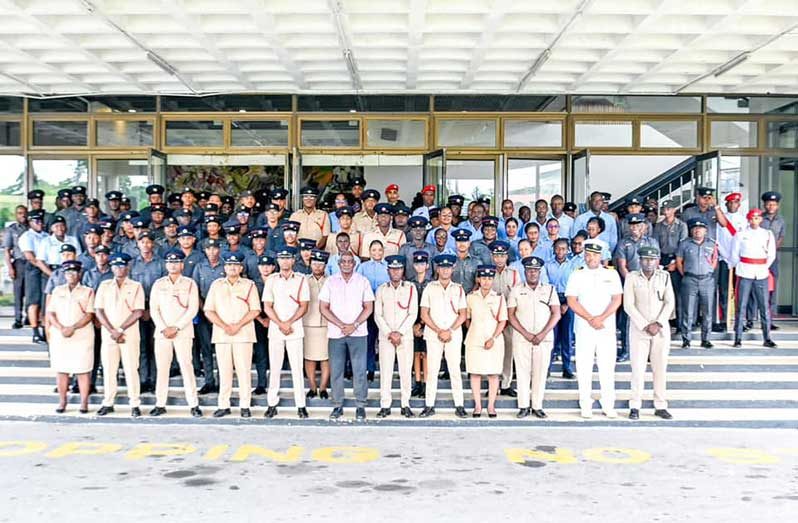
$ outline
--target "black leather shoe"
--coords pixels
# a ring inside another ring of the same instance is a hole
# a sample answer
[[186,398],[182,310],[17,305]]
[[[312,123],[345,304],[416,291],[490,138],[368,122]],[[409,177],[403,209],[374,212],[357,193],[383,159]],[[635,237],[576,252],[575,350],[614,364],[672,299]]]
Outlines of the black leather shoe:
[[460,406],[455,408],[455,415],[459,418],[465,418],[468,416],[463,406]]
[[630,409],[629,418],[631,420],[638,420],[639,418],[639,410],[637,409]]
[[277,407],[275,406],[269,406],[264,414],[264,417],[268,418],[272,418],[276,416],[278,412]]
[[701,347],[707,349],[713,348],[714,346],[710,341],[706,340],[705,340],[701,342]]
[[319,398],[322,399],[329,399],[329,395],[326,389],[324,389],[319,392]]
[[79,387],[77,383],[74,383],[71,388],[71,392],[77,394],[80,392]]
[[346,371],[344,374],[344,379],[347,380],[351,381],[353,377],[352,372],[350,371]]
[[204,395],[212,393],[218,393],[218,386],[209,384],[206,384],[202,386],[198,392],[199,395]]
[[367,374],[367,379],[369,383],[373,382],[375,378],[375,372],[373,371],[369,371]]
[[377,418],[384,418],[391,415],[391,409],[389,408],[381,408],[377,415]]
[[401,415],[407,418],[411,418],[415,417],[415,415],[412,410],[408,407],[402,407],[401,410]]
[[359,421],[364,421],[366,418],[366,411],[364,407],[360,407],[356,408],[356,420]]
[[773,348],[777,347],[776,343],[769,339],[767,340],[765,340],[763,344],[764,347]]
[[663,419],[668,420],[672,419],[673,416],[665,409],[657,409],[654,411],[654,415]]
[[343,408],[341,407],[337,407],[332,410],[332,411],[329,417],[332,420],[336,420],[340,419],[343,415]]
[[450,374],[448,370],[447,371],[443,371],[443,372],[439,374],[439,379],[443,380],[447,380],[450,379]]
[[753,328],[753,323],[751,322],[746,322],[743,327],[743,332],[747,332]]
[[88,408],[80,408],[79,411],[82,414],[87,414],[89,412]]
[[422,383],[421,382],[417,382],[413,387],[411,390],[411,397],[421,397],[421,387]]
[[213,413],[213,417],[218,418],[224,417],[225,416],[231,414],[231,409],[229,408],[226,408],[222,409],[218,409]]
[[472,418],[480,418],[481,416],[481,411],[477,411],[475,409],[472,413]]
[[251,416],[251,410],[248,408],[241,408],[240,411],[240,417],[245,418],[250,418]]
[[98,417],[99,416],[104,416],[115,411],[113,406],[102,406],[97,412]]
[[149,413],[150,416],[159,416],[166,413],[166,409],[165,407],[161,407],[155,406]]
[[733,345],[731,345],[735,348],[737,348],[741,347],[742,344],[740,339],[735,339]]
[[779,330],[781,328],[778,325],[774,324],[773,323],[770,327],[770,330],[775,331],[775,330]]
[[258,386],[252,391],[252,395],[261,395],[266,394],[266,388],[262,386]]
[[562,376],[564,379],[568,379],[570,380],[575,378],[575,377],[574,373],[570,372],[571,371],[564,370]]
[[203,417],[203,414],[199,406],[192,408],[190,412],[193,417]]
[[297,409],[298,418],[301,419],[307,419],[309,416],[307,409],[304,407]]
[[20,321],[15,321],[12,325],[12,329],[19,329],[23,328],[23,323]]
[[435,411],[434,407],[424,407],[424,408],[420,414],[419,417],[426,418],[426,417],[430,417],[435,415]]
[[515,398],[516,396],[517,398],[517,392],[511,387],[507,387],[509,388],[501,388],[499,393],[502,395]]
[[309,389],[307,393],[306,394],[306,399],[312,399],[316,397],[317,397],[318,393],[316,389]]
[[490,413],[492,412],[488,412],[488,417],[491,418],[495,418],[497,417],[497,413],[496,412]]
[[532,414],[536,416],[538,418],[543,419],[547,418],[547,414],[541,409],[532,409]]
[[66,408],[64,407],[57,407],[55,410],[56,413],[61,414],[65,412],[66,410]]
[[525,418],[529,416],[531,412],[531,408],[521,408],[516,415],[516,418],[520,419]]
[[683,341],[681,348],[690,348],[690,346],[691,346],[689,341]]
[[131,410],[131,417],[137,418],[141,416],[141,411],[139,407],[133,407]]
[[32,339],[32,343],[40,343],[44,341],[44,338],[38,327],[33,329]]
[[726,332],[726,326],[723,324],[717,323],[719,324],[713,324],[711,330],[713,332],[718,333],[722,333]]

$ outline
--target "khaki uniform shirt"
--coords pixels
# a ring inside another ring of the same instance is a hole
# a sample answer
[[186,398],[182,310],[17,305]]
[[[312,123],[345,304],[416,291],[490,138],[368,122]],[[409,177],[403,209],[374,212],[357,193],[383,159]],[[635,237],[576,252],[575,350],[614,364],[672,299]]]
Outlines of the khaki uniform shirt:
[[[57,320],[64,326],[70,326],[75,324],[87,313],[94,313],[94,293],[91,287],[79,284],[70,292],[68,284],[61,285],[55,288],[50,296],[48,307],[48,312],[53,312]],[[76,330],[72,337],[68,339],[71,343],[83,341],[92,345],[94,338],[93,326],[90,321],[86,326]]]
[[319,280],[311,274],[306,276],[308,291],[309,289],[309,301],[307,313],[302,317],[302,325],[309,327],[327,327],[327,321],[320,312],[320,307],[319,294],[323,285],[328,277],[322,276]]
[[636,335],[640,336],[644,339],[652,339],[643,329],[652,322],[657,322],[665,329],[670,329],[669,321],[675,305],[675,299],[669,273],[658,268],[649,280],[641,271],[633,271],[628,274],[624,284],[624,291],[623,306],[630,319],[631,323]]
[[303,209],[293,212],[289,219],[292,221],[296,221],[300,223],[300,228],[298,234],[298,238],[306,238],[313,239],[317,241],[330,234],[330,222],[327,213],[321,210],[317,209],[310,213]]
[[362,234],[370,232],[377,228],[376,216],[376,212],[373,217],[372,217],[367,214],[365,210],[356,213],[353,217],[353,226],[356,230]]
[[[542,331],[551,316],[551,305],[560,305],[557,292],[552,285],[540,284],[533,290],[527,283],[513,288],[508,299],[508,308],[516,308],[516,317],[522,326],[531,333],[535,334]],[[553,341],[554,336],[553,329],[546,335],[545,341]]]
[[187,339],[194,339],[193,319],[197,314],[199,307],[199,295],[196,283],[190,278],[180,275],[173,284],[169,276],[162,277],[153,284],[150,296],[150,310],[152,319],[155,324],[155,339],[166,339],[162,331],[168,327],[175,327],[179,330],[174,338]]
[[[420,305],[419,306],[429,308],[429,313],[431,318],[439,328],[447,329],[453,324],[457,317],[460,310],[467,310],[467,304],[466,295],[461,285],[451,281],[445,289],[439,280],[429,282],[422,295]],[[425,326],[424,335],[424,340],[437,340],[437,335],[429,326]]]
[[[144,310],[145,306],[144,290],[141,284],[126,277],[120,288],[115,279],[103,281],[99,286],[95,298],[94,309],[102,309],[111,326],[118,327],[136,310]],[[137,343],[140,338],[138,320],[124,331],[124,337],[127,344]],[[102,328],[102,337],[104,342],[113,342],[107,329]]]
[[[467,296],[467,315],[471,320],[465,341],[466,347],[483,347],[488,340],[492,337],[498,324],[503,321],[507,321],[507,308],[505,299],[502,295],[492,290],[484,297],[479,289],[475,290]],[[501,332],[494,343],[501,343],[503,339]]]
[[[204,310],[215,312],[224,323],[231,324],[241,321],[248,312],[261,310],[256,285],[253,281],[245,278],[239,278],[233,285],[228,278],[224,277],[216,280],[212,283],[205,301]],[[241,328],[235,335],[231,336],[225,333],[223,329],[214,324],[211,342],[215,344],[254,343],[256,340],[254,319]]]
[[384,256],[397,255],[401,246],[406,243],[406,237],[403,231],[391,227],[384,235],[378,227],[370,232],[365,234],[361,247],[360,256],[366,258],[370,258],[369,250],[372,242],[378,240],[382,242],[384,249]]
[[493,282],[492,289],[503,296],[507,300],[508,300],[512,290],[516,287],[524,284],[523,279],[517,270],[506,266],[500,273],[497,269]]
[[[278,272],[271,275],[265,280],[262,301],[271,303],[277,316],[282,322],[291,318],[300,306],[300,302],[309,302],[310,298],[307,276],[293,271],[287,279]],[[293,332],[286,336],[273,324],[269,330],[269,338],[277,340],[289,340],[303,338],[304,333],[302,317],[292,324]]]
[[389,333],[396,331],[405,336],[412,336],[412,328],[418,314],[418,301],[417,292],[414,284],[407,281],[401,281],[397,288],[390,282],[380,285],[376,293],[375,302],[374,319],[378,327],[381,339],[387,339]]

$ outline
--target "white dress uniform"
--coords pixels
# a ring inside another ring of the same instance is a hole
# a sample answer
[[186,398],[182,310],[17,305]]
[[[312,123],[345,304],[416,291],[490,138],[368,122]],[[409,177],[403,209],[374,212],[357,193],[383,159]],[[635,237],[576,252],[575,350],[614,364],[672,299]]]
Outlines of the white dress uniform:
[[[616,357],[616,339],[615,314],[603,321],[605,327],[599,330],[592,328],[586,320],[576,315],[575,320],[575,353],[580,407],[584,414],[592,409],[592,373],[594,358],[598,367],[601,394],[600,401],[604,412],[614,412],[615,396],[614,378]],[[601,267],[594,269],[584,268],[574,271],[568,282],[565,294],[576,298],[589,314],[598,315],[605,311],[611,300],[613,295],[621,295],[623,291],[617,270]]]
[[[49,346],[51,369],[59,373],[80,374],[92,371],[94,360],[94,328],[90,321],[85,327],[75,330],[72,336],[68,338],[64,337],[59,329],[51,327],[50,332]],[[50,296],[49,311],[53,313],[60,324],[66,326],[74,325],[87,313],[94,313],[94,293],[91,288],[78,284],[70,291],[68,283],[55,288]]]
[[[630,409],[641,409],[647,363],[650,359],[653,376],[654,402],[655,409],[667,409],[667,402],[665,398],[666,386],[666,374],[671,338],[669,319],[675,307],[675,298],[669,272],[657,268],[649,280],[641,271],[633,271],[628,274],[624,283],[624,308],[630,319],[629,334],[631,369],[631,398],[629,404]],[[652,322],[658,323],[662,328],[656,336],[650,335],[643,329]]]
[[[234,335],[229,335],[220,327],[214,324],[211,341],[215,347],[219,372],[219,382],[218,409],[230,409],[234,369],[238,381],[239,391],[239,408],[250,408],[251,400],[251,374],[253,345],[256,341],[254,320],[246,324]],[[250,311],[261,311],[257,287],[251,279],[239,278],[234,284],[225,276],[214,281],[209,290],[204,305],[204,311],[214,311],[224,323],[231,324],[241,321]]]
[[[517,377],[518,409],[531,408],[537,410],[542,410],[548,371],[554,339],[554,329],[551,329],[539,345],[534,345],[516,331],[512,331],[512,348]],[[541,332],[551,317],[551,305],[560,306],[558,295],[554,287],[550,285],[539,283],[534,289],[528,284],[512,288],[507,307],[516,309],[515,314],[517,319],[526,330],[534,334]]]
[[406,236],[403,231],[390,227],[384,234],[377,226],[373,230],[365,234],[361,245],[360,256],[364,258],[370,258],[370,246],[373,241],[378,240],[383,244],[384,252],[384,257],[398,254],[400,249],[406,242]]
[[[168,395],[170,371],[174,351],[180,368],[186,402],[190,408],[199,406],[192,358],[194,333],[193,320],[199,310],[199,295],[196,283],[190,278],[180,275],[173,282],[169,276],[159,278],[153,285],[150,295],[150,313],[155,326],[155,343],[154,348],[156,364],[156,407],[165,407]],[[173,339],[166,338],[162,331],[168,327],[177,327],[177,333]]]
[[484,296],[479,288],[475,288],[475,290],[467,296],[467,316],[471,321],[465,340],[466,373],[480,375],[498,375],[502,373],[505,347],[504,334],[500,333],[495,339],[491,349],[486,349],[485,344],[493,335],[498,324],[503,321],[507,321],[507,310],[505,297],[492,289]]
[[[445,355],[449,371],[455,407],[462,407],[464,401],[463,397],[462,378],[460,367],[461,360],[462,330],[461,326],[453,330],[451,339],[448,343],[444,343],[439,340],[436,334],[429,326],[425,326],[424,336],[427,346],[428,370],[428,380],[426,385],[425,406],[434,407],[437,391],[437,383],[441,362],[441,358]],[[466,295],[462,285],[451,281],[445,288],[438,279],[429,283],[422,294],[420,306],[428,308],[431,318],[439,328],[446,329],[454,323],[460,311],[467,309]]]
[[[274,407],[278,405],[281,373],[285,355],[287,351],[291,371],[294,400],[297,408],[305,408],[303,365],[303,342],[304,336],[303,321],[301,317],[292,324],[293,332],[285,336],[273,322],[269,329],[269,353],[270,371],[268,393],[268,407]],[[304,275],[293,272],[286,278],[279,272],[271,275],[265,280],[262,301],[271,303],[278,318],[282,321],[286,321],[292,317],[300,306],[301,302],[309,302],[310,298],[308,281]]]
[[[380,377],[380,408],[390,408],[392,403],[391,392],[394,362],[398,362],[400,381],[400,407],[409,407],[411,388],[412,368],[414,356],[413,327],[418,314],[418,299],[415,284],[402,280],[397,287],[390,282],[383,283],[377,290],[374,307],[374,318],[379,330],[378,344]],[[400,332],[402,339],[400,344],[397,348],[389,341],[388,336],[392,332]]]
[[[140,340],[139,321],[136,321],[124,331],[123,342],[119,344],[111,338],[110,333],[104,326],[101,330],[102,341],[101,354],[104,382],[104,394],[102,406],[112,408],[117,391],[117,372],[121,361],[125,377],[130,408],[140,407],[140,381],[139,374]],[[115,279],[103,281],[99,286],[95,298],[94,310],[102,309],[108,321],[115,327],[121,326],[134,310],[144,310],[145,297],[143,288],[141,284],[126,277],[120,287]]]
[[[503,296],[507,304],[511,293],[514,288],[524,284],[524,279],[517,269],[507,266],[501,272],[497,269],[494,279],[492,289]],[[504,389],[511,387],[513,374],[513,330],[508,321],[504,331],[504,358],[502,371],[501,373],[502,377],[500,387]]]
[[318,279],[311,274],[306,276],[307,284],[309,291],[309,300],[308,309],[302,320],[304,331],[304,359],[314,361],[325,361],[329,359],[328,349],[327,326],[327,320],[321,315],[320,308],[319,294],[324,283],[327,279],[326,275]]

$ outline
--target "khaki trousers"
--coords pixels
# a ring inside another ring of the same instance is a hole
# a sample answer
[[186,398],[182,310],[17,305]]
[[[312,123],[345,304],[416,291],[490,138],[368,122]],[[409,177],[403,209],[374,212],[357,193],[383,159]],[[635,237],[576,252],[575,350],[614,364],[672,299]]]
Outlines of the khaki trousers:
[[285,353],[287,352],[291,372],[294,401],[297,408],[302,408],[306,406],[305,399],[303,365],[303,338],[285,340],[269,338],[269,366],[270,370],[267,400],[269,406],[277,406],[279,402],[279,396],[281,376]]
[[667,409],[666,392],[666,375],[670,343],[670,333],[667,326],[658,335],[650,338],[645,334],[631,326],[630,331],[630,355],[632,375],[631,380],[631,395],[629,403],[630,409],[640,409],[642,404],[642,394],[644,389],[645,375],[648,360],[650,356],[653,377],[654,409]]
[[513,349],[513,357],[515,364],[517,379],[518,409],[530,408],[530,390],[531,392],[531,409],[542,410],[546,384],[546,378],[551,357],[553,342],[548,340],[542,341],[539,345],[535,346],[520,335],[514,332],[512,339]]
[[411,332],[402,336],[402,341],[397,348],[386,338],[379,337],[379,346],[380,392],[380,408],[391,408],[392,402],[392,383],[394,362],[398,360],[398,365],[400,381],[400,407],[409,407],[411,387],[412,369],[414,357],[413,336]]
[[434,408],[437,393],[438,379],[441,363],[441,358],[445,355],[451,382],[452,392],[455,407],[462,407],[464,403],[461,368],[462,329],[458,329],[452,333],[452,339],[446,344],[439,341],[437,337],[427,340],[428,375],[426,385],[425,406]]
[[598,369],[601,394],[600,403],[604,411],[614,410],[615,398],[615,385],[614,381],[616,357],[616,340],[614,330],[610,333],[608,328],[603,331],[594,331],[588,335],[583,333],[576,336],[575,346],[577,379],[578,383],[580,410],[591,410],[593,404],[592,389],[593,364],[595,359]]
[[156,339],[154,348],[156,367],[156,406],[165,408],[167,401],[171,366],[173,358],[173,352],[176,354],[183,382],[183,386],[186,402],[190,408],[198,406],[196,383],[193,366],[193,338],[176,338],[174,339]]
[[234,368],[238,383],[240,408],[250,408],[251,400],[251,373],[253,345],[250,341],[246,343],[215,344],[219,377],[218,409],[225,409],[230,408],[230,398],[232,393]]
[[[504,342],[504,355],[502,377],[500,387],[503,388],[510,388],[512,383],[513,373],[513,347],[514,329],[508,325],[503,332]],[[516,363],[516,374],[520,376],[518,369]]]
[[110,341],[103,341],[101,348],[101,358],[103,369],[103,399],[102,406],[113,407],[118,385],[117,377],[120,360],[123,368],[130,408],[140,407],[140,381],[138,369],[139,365],[140,344],[138,339],[120,344]]

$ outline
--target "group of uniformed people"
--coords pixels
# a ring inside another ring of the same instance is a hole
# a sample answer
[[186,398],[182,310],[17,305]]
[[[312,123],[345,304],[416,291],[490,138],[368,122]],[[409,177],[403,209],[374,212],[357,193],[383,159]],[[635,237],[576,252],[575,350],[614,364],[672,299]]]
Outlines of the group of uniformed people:
[[[399,185],[388,185],[384,198],[359,178],[352,181],[352,192],[336,194],[331,213],[318,208],[318,189],[301,188],[302,209],[292,212],[287,206],[287,190],[243,191],[237,200],[186,188],[165,200],[164,186],[147,186],[149,205],[138,212],[125,209],[121,192],[108,192],[104,208],[81,187],[59,190],[56,213],[45,212],[42,190],[31,191],[4,236],[7,267],[15,283],[16,329],[29,322],[35,342],[48,341],[51,364],[57,374],[58,412],[64,412],[72,374],[84,413],[101,368],[104,397],[98,415],[113,413],[121,362],[132,416],[140,416],[141,393],[155,392],[154,417],[166,413],[170,377],[180,374],[191,415],[202,416],[198,396],[218,392],[217,418],[229,414],[235,375],[241,417],[251,417],[251,395],[267,394],[266,418],[277,416],[283,367],[289,368],[298,417],[307,418],[306,399],[333,399],[332,420],[343,416],[345,379],[352,379],[357,419],[365,419],[368,384],[380,368],[380,417],[391,415],[393,369],[398,366],[401,415],[411,418],[410,397],[424,397],[423,417],[434,416],[439,378],[450,378],[456,416],[466,418],[461,367],[469,374],[476,418],[483,412],[482,382],[488,380],[487,414],[494,418],[497,395],[517,397],[519,417],[546,417],[542,403],[552,362],[560,359],[564,379],[577,377],[581,416],[592,417],[592,369],[597,364],[603,414],[615,418],[615,361],[631,358],[632,380],[629,418],[639,419],[645,371],[650,361],[653,374],[655,415],[667,420],[666,377],[672,320],[687,347],[693,326],[700,315],[702,346],[709,348],[718,287],[728,286],[736,297],[735,346],[758,308],[766,346],[772,346],[770,295],[775,288],[777,249],[784,236],[784,221],[778,214],[779,193],[763,194],[764,210],[752,209],[740,220],[740,193],[726,196],[727,212],[714,205],[713,189],[697,188],[696,203],[685,206],[679,218],[672,201],[651,210],[638,197],[628,200],[624,217],[606,211],[610,194],[593,192],[585,212],[558,196],[516,210],[512,201],[504,200],[499,217],[489,216],[489,199],[471,201],[462,219],[463,196],[451,195],[443,208],[436,207],[435,186],[425,186],[410,208],[399,199]],[[257,376],[254,390],[250,379],[253,362]],[[721,318],[730,311],[719,302]]]

